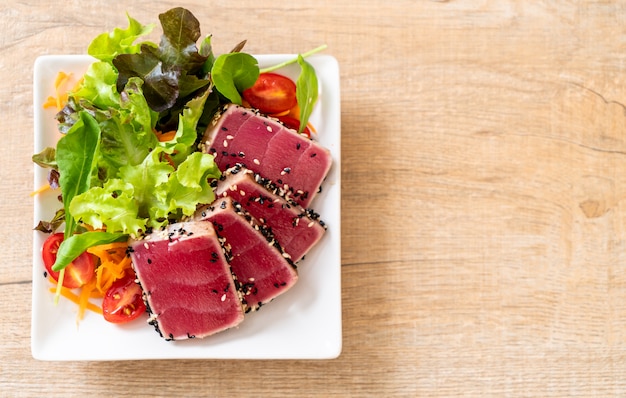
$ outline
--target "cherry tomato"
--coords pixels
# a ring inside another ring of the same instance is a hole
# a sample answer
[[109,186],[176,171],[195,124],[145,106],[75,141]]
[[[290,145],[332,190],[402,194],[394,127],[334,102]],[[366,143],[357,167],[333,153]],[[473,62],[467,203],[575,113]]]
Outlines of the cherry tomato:
[[104,296],[102,303],[103,313],[104,319],[112,323],[125,323],[134,320],[143,314],[146,310],[146,306],[143,300],[141,287],[135,281],[135,276],[133,272],[115,281],[107,291]]
[[[96,260],[91,254],[84,252],[68,265],[66,266],[63,281],[63,286],[70,289],[78,288],[89,282],[95,275],[95,266]],[[48,274],[57,282],[60,275],[58,271],[53,271],[52,268],[56,260],[59,247],[64,238],[64,233],[56,233],[49,236],[43,244],[42,254],[44,265]]]
[[[290,116],[280,116],[279,115],[278,120],[282,122],[285,127],[298,131],[300,124],[300,120]],[[310,138],[311,134],[310,130],[308,126],[306,126],[302,132],[302,134],[303,134]]]
[[274,73],[261,73],[253,86],[243,91],[243,98],[253,107],[258,109],[262,112],[268,114],[274,114],[284,112],[289,110],[296,105],[297,101],[296,96],[296,85],[292,80],[282,75]]

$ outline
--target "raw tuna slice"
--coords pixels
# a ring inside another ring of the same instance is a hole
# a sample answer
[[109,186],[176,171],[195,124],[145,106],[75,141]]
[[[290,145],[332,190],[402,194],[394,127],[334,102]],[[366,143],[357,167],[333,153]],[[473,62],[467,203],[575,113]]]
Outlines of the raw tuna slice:
[[201,338],[238,325],[243,319],[244,315],[241,303],[241,294],[232,274],[222,247],[211,224],[203,222],[185,222],[170,225],[167,229],[153,233],[131,243],[131,257],[139,281],[144,292],[144,299],[151,314],[149,321],[163,337],[169,340],[185,339],[194,337]]
[[297,282],[298,277],[295,267],[288,254],[283,252],[278,244],[266,227],[262,225],[242,209],[241,205],[230,198],[220,198],[211,205],[200,208],[196,215],[196,220],[203,220],[212,223],[218,235],[224,239],[224,244],[231,252],[230,264],[232,270],[241,286],[243,297],[242,302],[246,311],[256,310],[286,291]]
[[319,219],[319,215],[310,209],[304,209],[295,202],[286,200],[278,194],[278,188],[250,170],[242,167],[234,167],[227,170],[217,185],[216,190],[217,197],[229,197],[241,204],[243,208],[259,221],[267,225],[285,252],[289,254],[294,262],[301,260],[304,256],[322,237],[325,231],[325,226]]
[[205,133],[200,147],[205,152],[214,154],[219,168],[224,171],[239,162],[287,191],[287,195],[304,207],[308,207],[319,189],[331,166],[332,158],[328,149],[288,128],[273,119],[266,117],[251,109],[231,104],[218,113]]

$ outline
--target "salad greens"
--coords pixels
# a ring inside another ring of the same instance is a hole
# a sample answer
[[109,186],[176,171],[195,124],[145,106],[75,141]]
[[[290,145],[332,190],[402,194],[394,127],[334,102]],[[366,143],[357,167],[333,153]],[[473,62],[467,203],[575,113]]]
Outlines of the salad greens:
[[[159,15],[163,33],[159,44],[137,40],[153,31],[154,25],[144,25],[127,15],[129,26],[99,35],[89,44],[88,53],[97,60],[89,66],[80,85],[69,94],[67,104],[57,115],[60,132],[65,133],[55,148],[47,148],[32,157],[34,162],[58,172],[63,208],[58,211],[52,221],[40,223],[41,229],[56,229],[64,220],[65,228],[64,235],[53,270],[61,270],[89,247],[135,237],[193,214],[199,204],[213,202],[214,194],[209,182],[221,175],[212,155],[197,151],[197,143],[220,105],[230,102],[241,103],[241,92],[255,83],[260,73],[257,59],[241,51],[246,41],[241,42],[229,53],[217,57],[213,54],[210,35],[201,40],[200,24],[190,11],[179,7]],[[301,126],[306,124],[317,98],[317,81],[314,69],[301,56],[289,63],[299,62],[302,71],[297,83],[298,99],[301,103]],[[159,135],[175,130],[173,138],[163,141]]]
[[302,133],[307,124],[309,118],[312,112],[318,96],[318,83],[314,68],[303,59],[302,55],[298,55],[298,64],[302,67],[302,72],[296,82],[296,95],[297,101],[300,107],[300,124],[298,133]]

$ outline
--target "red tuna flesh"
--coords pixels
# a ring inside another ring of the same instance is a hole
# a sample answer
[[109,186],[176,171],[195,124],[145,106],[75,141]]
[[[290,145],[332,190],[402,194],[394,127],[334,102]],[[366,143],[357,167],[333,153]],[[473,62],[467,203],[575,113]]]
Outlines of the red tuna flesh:
[[289,254],[294,262],[301,260],[308,251],[321,239],[325,232],[325,227],[319,220],[319,215],[310,209],[305,209],[293,201],[288,201],[276,193],[277,188],[248,169],[239,167],[234,167],[224,172],[224,177],[218,184],[215,190],[217,197],[229,197],[242,205],[243,209],[250,213],[254,218],[267,225],[278,242],[285,252]]
[[143,239],[131,242],[131,257],[139,281],[144,292],[144,298],[151,314],[150,322],[165,339],[172,340],[186,339],[192,337],[201,338],[238,325],[244,318],[239,292],[217,236],[211,224],[203,222],[186,222],[173,224],[162,231],[154,232]]
[[196,220],[203,220],[212,223],[218,235],[224,239],[224,244],[231,252],[230,262],[231,268],[241,286],[243,297],[242,301],[246,311],[255,310],[267,303],[286,291],[297,282],[298,276],[294,264],[282,250],[269,231],[255,219],[242,209],[241,205],[230,198],[220,198],[210,205],[200,208],[196,215]]
[[285,127],[275,120],[264,116],[254,110],[231,104],[223,112],[218,113],[204,135],[201,146],[203,152],[215,154],[217,166],[223,171],[239,163],[256,173],[285,189],[290,197],[303,207],[308,207],[318,191],[332,164],[330,152],[316,142]]

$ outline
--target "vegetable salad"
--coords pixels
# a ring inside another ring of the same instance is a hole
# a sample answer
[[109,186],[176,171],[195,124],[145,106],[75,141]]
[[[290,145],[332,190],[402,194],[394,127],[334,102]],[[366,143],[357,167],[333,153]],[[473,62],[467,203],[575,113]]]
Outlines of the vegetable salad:
[[[253,106],[280,119],[303,134],[311,135],[308,120],[317,99],[318,87],[314,69],[304,58],[325,48],[324,46],[298,56],[288,63],[299,63],[302,72],[292,88],[287,88],[273,72],[284,64],[262,70],[253,56],[242,51],[246,41],[236,45],[231,52],[217,56],[213,53],[210,34],[201,39],[200,24],[190,11],[183,8],[174,8],[158,16],[163,32],[159,44],[140,39],[154,30],[155,24],[145,25],[127,15],[129,26],[98,35],[88,47],[88,54],[95,58],[76,87],[52,100],[60,109],[56,116],[62,137],[54,148],[47,148],[32,157],[34,162],[49,169],[49,186],[60,189],[60,208],[51,220],[42,220],[35,229],[51,234],[42,250],[47,273],[57,285],[55,289],[57,297],[64,295],[81,304],[80,317],[85,308],[90,308],[88,297],[107,297],[107,292],[119,288],[133,273],[125,251],[127,240],[192,215],[199,204],[211,203],[214,199],[211,181],[221,176],[212,155],[197,151],[198,141],[215,113],[227,103]],[[141,304],[131,300],[118,310],[134,315]],[[278,102],[270,100],[277,95],[293,97]],[[75,296],[70,290],[82,286],[84,291]],[[57,87],[67,77],[60,73]]]

